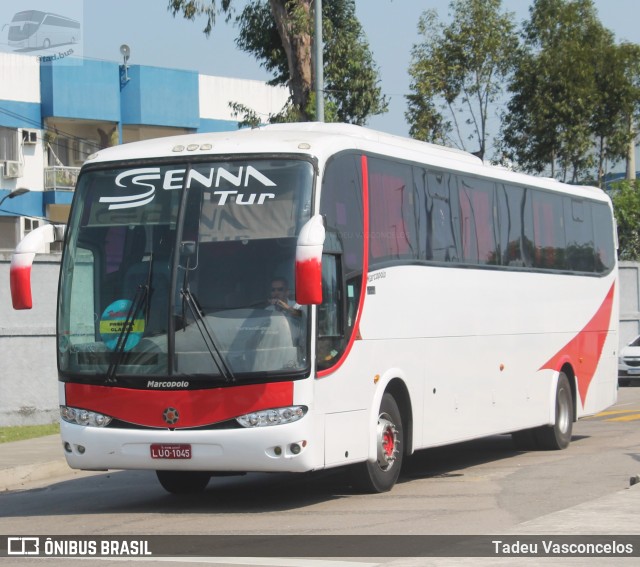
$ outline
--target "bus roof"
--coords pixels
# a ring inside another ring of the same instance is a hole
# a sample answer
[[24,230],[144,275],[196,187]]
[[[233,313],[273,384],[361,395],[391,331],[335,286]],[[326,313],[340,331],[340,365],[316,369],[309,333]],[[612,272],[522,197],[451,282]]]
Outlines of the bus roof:
[[77,22],[77,20],[58,14],[50,12],[46,12],[38,10],[24,10],[26,11],[21,11],[14,14],[12,21],[13,22],[31,21],[37,23],[41,23],[46,16],[52,16],[73,22]]
[[213,133],[190,134],[133,142],[101,150],[87,159],[87,164],[110,161],[119,161],[203,155],[226,156],[237,154],[296,154],[316,157],[322,165],[333,154],[346,150],[359,150],[390,157],[396,159],[414,161],[425,165],[515,184],[536,187],[593,198],[608,199],[604,191],[595,187],[569,185],[550,178],[532,176],[488,164],[468,152],[389,134],[349,124],[307,122],[269,125],[256,128]]

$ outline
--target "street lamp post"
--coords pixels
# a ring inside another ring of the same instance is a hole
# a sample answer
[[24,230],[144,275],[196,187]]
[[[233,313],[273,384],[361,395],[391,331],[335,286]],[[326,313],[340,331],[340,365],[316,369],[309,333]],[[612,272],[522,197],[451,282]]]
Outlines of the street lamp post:
[[316,72],[316,120],[319,122],[324,122],[324,88],[323,65],[323,49],[322,26],[322,0],[315,0],[314,6],[315,18],[315,50]]
[[29,192],[30,190],[26,188],[17,188],[1,198],[0,201],[0,207],[1,207],[5,200],[14,198],[25,193]]

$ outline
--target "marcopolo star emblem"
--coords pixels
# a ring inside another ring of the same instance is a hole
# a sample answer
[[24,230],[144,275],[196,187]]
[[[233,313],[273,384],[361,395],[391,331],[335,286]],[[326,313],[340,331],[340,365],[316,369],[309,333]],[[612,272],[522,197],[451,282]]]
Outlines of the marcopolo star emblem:
[[164,410],[163,415],[164,420],[167,424],[172,425],[178,422],[179,418],[179,413],[177,409],[169,407]]

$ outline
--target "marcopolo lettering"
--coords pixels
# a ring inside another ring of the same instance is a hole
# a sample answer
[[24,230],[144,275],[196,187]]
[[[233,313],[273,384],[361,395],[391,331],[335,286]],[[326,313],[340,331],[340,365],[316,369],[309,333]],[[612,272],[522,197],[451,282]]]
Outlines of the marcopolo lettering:
[[[238,205],[263,205],[267,199],[275,199],[275,193],[258,192],[243,193],[239,190],[249,187],[252,181],[265,187],[275,187],[276,183],[252,166],[240,166],[234,171],[221,167],[211,167],[206,170],[190,169],[186,181],[186,187],[190,188],[196,184],[213,190],[213,195],[218,197],[218,205],[223,206],[233,201]],[[161,186],[163,190],[180,190],[185,184],[186,168],[167,170],[162,174],[159,168],[155,168],[138,168],[125,171],[119,174],[115,180],[116,186],[124,188],[137,188],[140,192],[133,195],[100,197],[100,202],[109,204],[109,210],[131,208],[146,205],[154,199],[156,189]],[[216,190],[226,186],[226,189]],[[227,188],[231,186],[239,189]]]
[[147,388],[167,389],[178,388],[188,388],[191,382],[187,381],[164,381],[148,380],[147,384]]

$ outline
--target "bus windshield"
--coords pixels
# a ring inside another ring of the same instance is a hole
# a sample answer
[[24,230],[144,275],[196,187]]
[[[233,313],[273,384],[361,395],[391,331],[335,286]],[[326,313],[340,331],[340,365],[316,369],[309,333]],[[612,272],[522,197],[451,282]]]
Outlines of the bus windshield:
[[36,33],[41,24],[45,14],[44,12],[32,11],[24,11],[15,14],[9,27],[8,36],[8,40],[11,42],[19,42],[29,38],[35,33]]
[[303,377],[309,370],[308,349],[309,340],[307,308],[295,304],[294,273],[297,234],[310,217],[314,167],[310,162],[297,159],[258,159],[174,164],[128,164],[119,168],[90,168],[79,177],[69,228],[61,275],[58,321],[59,366],[63,379],[97,380],[109,384],[124,381],[137,385],[158,379],[185,379],[217,385],[227,382]]

